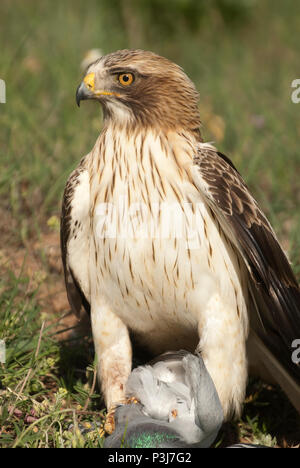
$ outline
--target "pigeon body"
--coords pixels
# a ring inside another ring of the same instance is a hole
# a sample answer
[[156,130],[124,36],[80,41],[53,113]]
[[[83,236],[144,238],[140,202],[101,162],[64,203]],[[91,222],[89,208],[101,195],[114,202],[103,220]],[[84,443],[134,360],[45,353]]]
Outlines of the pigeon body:
[[196,355],[183,351],[165,353],[147,365],[138,367],[132,371],[129,377],[126,389],[126,397],[135,397],[139,400],[138,404],[125,405],[118,408],[115,415],[116,429],[115,433],[107,439],[106,446],[118,446],[122,442],[132,445],[146,443],[156,447],[209,447],[214,441],[223,422],[223,412],[219,398],[212,380],[200,355]]

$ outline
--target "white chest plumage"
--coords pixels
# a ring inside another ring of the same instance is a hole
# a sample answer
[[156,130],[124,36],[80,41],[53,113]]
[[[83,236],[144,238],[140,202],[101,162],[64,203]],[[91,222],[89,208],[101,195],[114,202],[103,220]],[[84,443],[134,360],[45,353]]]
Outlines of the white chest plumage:
[[235,253],[222,234],[217,223],[213,222],[210,210],[203,202],[191,178],[192,161],[194,148],[190,141],[183,135],[156,136],[150,133],[128,138],[125,133],[112,134],[108,130],[99,141],[98,159],[92,161],[94,175],[91,179],[92,225],[94,242],[90,244],[91,273],[90,277],[92,294],[103,297],[112,309],[129,328],[144,338],[154,352],[183,347],[194,350],[199,340],[198,330],[207,313],[212,314],[209,304],[217,295],[231,311],[228,317],[242,314],[245,318],[245,304],[240,282],[240,272]]
[[[128,329],[132,330],[140,341],[155,354],[170,350],[183,349],[194,351],[196,347],[200,350],[206,366],[216,386],[225,413],[235,407],[238,412],[243,398],[247,373],[245,346],[248,326],[247,313],[247,273],[243,262],[224,234],[214,214],[206,204],[193,181],[193,157],[199,144],[182,134],[155,135],[150,132],[128,136],[125,131],[114,132],[108,128],[99,138],[93,150],[85,159],[83,171],[74,190],[72,202],[71,227],[76,232],[69,244],[69,254],[77,250],[76,255],[70,255],[70,266],[77,273],[77,280],[91,305],[93,334],[96,351],[99,358],[104,391],[108,405],[124,396],[124,383],[131,370],[131,351]],[[77,206],[84,207],[85,214],[79,213]]]

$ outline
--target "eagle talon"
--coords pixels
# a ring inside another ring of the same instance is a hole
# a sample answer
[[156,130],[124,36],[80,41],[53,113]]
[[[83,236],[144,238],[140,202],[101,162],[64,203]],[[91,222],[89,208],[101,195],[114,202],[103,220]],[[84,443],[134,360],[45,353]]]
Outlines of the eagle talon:
[[137,397],[131,396],[133,397],[130,397],[126,399],[124,404],[136,404],[140,402],[139,399],[135,398]]
[[106,416],[106,419],[104,425],[104,432],[110,435],[115,431],[115,414],[116,410],[118,407],[132,404],[136,404],[140,402],[139,401],[136,397],[132,396],[123,400],[112,406],[111,407],[108,412]]
[[111,434],[114,432],[115,428],[115,419],[114,417],[117,406],[118,405],[113,405],[109,410],[106,416],[106,419],[104,425],[104,429],[105,433],[110,434]]
[[102,423],[99,429],[99,434],[100,438],[103,438],[105,435],[104,423],[103,425]]

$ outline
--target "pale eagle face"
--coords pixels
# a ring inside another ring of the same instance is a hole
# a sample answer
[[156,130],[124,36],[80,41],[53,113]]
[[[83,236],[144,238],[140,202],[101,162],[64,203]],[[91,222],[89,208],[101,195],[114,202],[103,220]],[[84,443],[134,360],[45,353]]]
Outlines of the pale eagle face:
[[105,119],[111,119],[116,123],[149,126],[157,126],[171,129],[184,128],[193,131],[198,131],[200,124],[197,102],[198,102],[198,94],[192,82],[179,66],[153,53],[139,50],[122,50],[102,57],[88,67],[85,77],[77,90],[76,99],[79,106],[81,100],[88,99],[98,100],[102,104]]

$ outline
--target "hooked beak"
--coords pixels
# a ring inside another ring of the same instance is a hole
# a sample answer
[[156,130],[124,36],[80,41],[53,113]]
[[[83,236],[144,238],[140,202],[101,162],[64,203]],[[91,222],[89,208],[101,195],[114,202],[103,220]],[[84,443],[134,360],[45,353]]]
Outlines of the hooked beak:
[[80,106],[80,101],[83,100],[90,99],[94,97],[94,88],[95,74],[93,73],[88,73],[90,74],[86,75],[84,79],[78,87],[76,93],[76,102],[78,106],[79,108]]
[[85,76],[85,77],[81,83],[78,87],[76,93],[76,102],[79,108],[80,106],[80,101],[83,100],[96,98],[100,96],[113,96],[120,97],[120,94],[116,93],[117,92],[112,92],[100,90],[95,90],[95,73],[90,73]]

